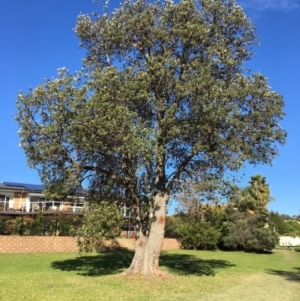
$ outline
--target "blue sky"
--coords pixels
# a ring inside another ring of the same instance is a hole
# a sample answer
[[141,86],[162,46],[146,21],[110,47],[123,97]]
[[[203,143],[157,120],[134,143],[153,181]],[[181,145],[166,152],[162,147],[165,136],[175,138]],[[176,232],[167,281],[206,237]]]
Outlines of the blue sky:
[[[80,12],[87,13],[94,11],[96,7],[91,0],[53,0],[49,1],[41,0],[0,0],[0,39],[1,43],[0,94],[0,136],[1,140],[0,153],[0,182],[5,181],[33,183],[37,184],[41,181],[36,171],[27,167],[23,150],[18,147],[19,143],[18,128],[12,116],[16,113],[15,103],[17,94],[21,90],[26,93],[29,87],[36,87],[45,78],[56,76],[58,67],[66,67],[72,72],[81,69],[81,60],[84,56],[84,50],[80,50],[78,46],[79,41],[72,30],[75,26],[77,17]],[[288,131],[287,145],[280,147],[280,156],[275,159],[272,167],[266,166],[247,167],[242,171],[245,175],[240,186],[246,186],[250,176],[259,173],[266,177],[271,189],[271,194],[276,200],[269,205],[269,209],[291,215],[300,214],[300,98],[300,0],[237,0],[256,25],[261,45],[254,50],[258,54],[247,66],[251,68],[253,72],[259,71],[269,78],[270,87],[284,96],[286,117],[280,125]],[[117,7],[119,2],[111,0],[110,7]]]

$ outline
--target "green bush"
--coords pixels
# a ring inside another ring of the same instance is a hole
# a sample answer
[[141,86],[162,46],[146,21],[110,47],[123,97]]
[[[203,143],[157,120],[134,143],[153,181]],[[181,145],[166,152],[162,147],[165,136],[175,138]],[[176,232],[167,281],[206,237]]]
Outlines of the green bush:
[[165,238],[175,238],[177,237],[176,232],[176,228],[178,224],[180,221],[178,217],[176,216],[168,216],[166,217],[165,232]]
[[261,252],[264,251],[270,251],[275,248],[275,247],[278,243],[278,237],[276,233],[272,231],[268,228],[264,228],[260,229],[255,229],[250,238],[245,244],[244,249],[247,251]]
[[35,218],[33,222],[31,223],[30,228],[30,235],[35,236],[44,235],[44,231],[43,222],[44,219],[43,214],[41,211]]
[[291,220],[284,222],[286,223],[285,230],[285,235],[288,235],[293,237],[300,236],[300,225],[297,221]]
[[89,212],[85,214],[83,218],[81,227],[74,231],[74,235],[77,236],[77,240],[79,248],[79,252],[85,251],[87,252],[95,250],[98,251],[102,250],[105,246],[106,240],[113,240],[120,235],[122,226],[124,222],[123,216],[120,211],[116,203],[110,203],[103,200],[100,204],[96,204],[92,205]]
[[75,216],[77,217],[62,214],[53,216],[52,217],[44,216],[42,211],[34,218],[26,216],[22,216],[7,220],[0,219],[0,235],[28,235],[35,236],[48,235],[53,236],[51,235],[69,236],[73,235],[74,230],[78,229],[81,223],[81,217]]
[[280,213],[276,212],[270,212],[269,223],[270,227],[274,229],[275,229],[276,232],[282,235],[286,234],[287,230],[286,223],[283,217],[278,214]]
[[0,221],[0,235],[3,235],[7,233],[5,233],[6,227],[4,219],[1,218]]
[[253,229],[253,225],[250,223],[250,219],[244,218],[242,219],[236,219],[238,220],[224,222],[222,229],[222,236],[220,242],[221,242],[219,246],[224,249],[229,250],[244,250],[245,243],[249,240],[252,234]]
[[252,215],[238,212],[231,216],[231,220],[224,222],[222,229],[222,235],[219,247],[223,249],[230,250],[241,250],[259,252],[266,250],[271,251],[278,243],[278,237],[276,233],[271,229],[265,227],[266,216],[258,214]]
[[175,231],[177,239],[181,244],[182,248],[187,249],[201,249],[205,250],[210,249],[216,249],[218,241],[220,237],[220,232],[216,229],[205,222],[201,223],[194,224],[187,222],[182,222],[176,229]]

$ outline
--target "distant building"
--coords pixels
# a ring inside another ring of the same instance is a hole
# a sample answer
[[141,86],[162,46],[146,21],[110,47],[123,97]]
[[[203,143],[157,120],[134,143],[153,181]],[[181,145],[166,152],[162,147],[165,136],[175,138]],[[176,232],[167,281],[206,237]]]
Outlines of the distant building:
[[85,199],[84,195],[80,195],[75,197],[68,197],[63,201],[58,201],[46,199],[44,193],[45,186],[43,185],[30,184],[9,182],[0,182],[0,214],[5,212],[10,213],[15,212],[24,213],[45,211],[46,212],[58,211],[67,212],[80,212],[85,205]]

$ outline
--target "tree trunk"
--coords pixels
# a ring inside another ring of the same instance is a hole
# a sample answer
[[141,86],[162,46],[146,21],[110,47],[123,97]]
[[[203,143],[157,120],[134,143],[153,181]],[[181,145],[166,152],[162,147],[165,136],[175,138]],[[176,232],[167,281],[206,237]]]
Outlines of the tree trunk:
[[168,195],[162,196],[156,194],[155,199],[154,216],[151,222],[151,226],[150,230],[149,237],[145,236],[141,231],[137,233],[136,240],[136,245],[135,254],[133,258],[132,262],[130,266],[123,274],[128,275],[139,274],[146,277],[155,277],[162,276],[164,277],[168,275],[166,272],[162,272],[159,268],[159,259],[162,248],[164,236],[165,221],[166,213],[166,204],[168,199]]
[[140,274],[142,270],[143,266],[144,258],[145,251],[148,240],[147,236],[143,234],[142,229],[140,226],[138,231],[137,229],[136,232],[135,253],[133,259],[129,268],[122,273],[122,274],[127,276],[128,275]]
[[144,262],[142,274],[147,277],[152,276],[154,277],[159,276],[164,276],[168,274],[163,272],[159,268],[159,259],[163,244],[165,224],[166,210],[166,204],[168,199],[168,195],[162,196],[158,194],[155,197],[155,206],[154,210],[155,214],[152,222],[150,231],[149,238],[145,251]]

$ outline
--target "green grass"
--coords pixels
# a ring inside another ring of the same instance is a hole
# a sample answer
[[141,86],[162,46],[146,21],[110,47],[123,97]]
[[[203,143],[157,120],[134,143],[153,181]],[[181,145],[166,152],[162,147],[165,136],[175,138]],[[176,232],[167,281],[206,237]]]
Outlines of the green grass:
[[280,282],[293,285],[292,289],[300,287],[300,252],[288,250],[277,250],[272,254],[254,254],[238,252],[231,252],[187,251],[186,250],[163,252],[160,262],[161,267],[173,275],[170,279],[159,279],[145,280],[138,277],[124,278],[117,275],[130,264],[134,252],[124,251],[85,255],[77,259],[75,254],[0,254],[0,300],[125,300],[215,300],[214,296],[224,293],[229,288],[237,287],[255,275],[276,275]]

